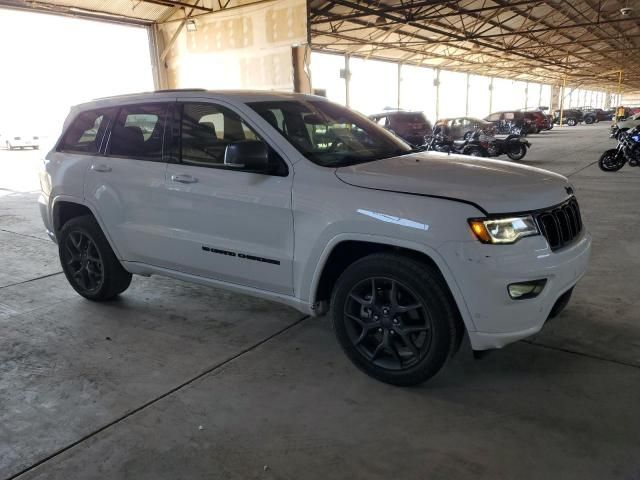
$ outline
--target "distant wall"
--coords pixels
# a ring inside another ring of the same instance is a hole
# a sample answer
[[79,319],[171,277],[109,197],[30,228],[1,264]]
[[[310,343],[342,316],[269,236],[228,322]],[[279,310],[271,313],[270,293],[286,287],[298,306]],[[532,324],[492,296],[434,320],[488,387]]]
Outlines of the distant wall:
[[[163,62],[166,88],[186,88],[199,87],[211,89],[261,89],[293,91],[295,82],[294,75],[295,53],[293,46],[307,44],[306,7],[305,0],[276,0],[269,2],[262,2],[196,17],[197,32],[190,32],[183,28]],[[181,23],[173,21],[160,25],[157,30],[159,49],[168,44]]]
[[640,92],[632,92],[630,93],[623,93],[622,96],[621,104],[625,106],[640,106]]

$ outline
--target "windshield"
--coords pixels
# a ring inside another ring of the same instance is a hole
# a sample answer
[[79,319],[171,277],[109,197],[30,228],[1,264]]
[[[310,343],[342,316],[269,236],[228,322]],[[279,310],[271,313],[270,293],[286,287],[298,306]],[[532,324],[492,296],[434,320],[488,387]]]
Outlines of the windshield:
[[287,100],[249,103],[248,105],[275,128],[299,151],[308,159],[321,166],[334,167],[341,167],[410,153],[414,151],[409,145],[361,115],[341,106],[324,101]]

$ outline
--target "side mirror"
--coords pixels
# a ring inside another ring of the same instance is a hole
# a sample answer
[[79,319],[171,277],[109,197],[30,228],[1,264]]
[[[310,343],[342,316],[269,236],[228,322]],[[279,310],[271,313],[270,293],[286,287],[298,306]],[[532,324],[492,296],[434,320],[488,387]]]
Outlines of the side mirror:
[[267,146],[264,142],[257,140],[245,140],[234,142],[228,145],[225,150],[224,161],[224,165],[232,168],[243,169],[260,173],[266,173],[270,171],[271,167],[269,160],[269,150]]

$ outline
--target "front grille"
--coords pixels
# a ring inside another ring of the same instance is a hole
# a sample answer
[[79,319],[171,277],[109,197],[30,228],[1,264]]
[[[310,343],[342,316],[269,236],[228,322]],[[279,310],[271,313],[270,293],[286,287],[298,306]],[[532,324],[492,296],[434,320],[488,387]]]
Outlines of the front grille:
[[561,205],[536,213],[535,217],[541,232],[547,240],[552,251],[558,250],[572,242],[579,235],[582,230],[582,221],[579,207],[576,199],[573,197]]

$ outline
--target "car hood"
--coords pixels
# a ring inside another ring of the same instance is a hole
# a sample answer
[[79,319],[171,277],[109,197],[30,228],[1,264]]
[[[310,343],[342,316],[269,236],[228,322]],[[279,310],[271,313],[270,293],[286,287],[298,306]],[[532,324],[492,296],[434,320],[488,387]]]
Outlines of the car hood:
[[561,203],[570,196],[570,185],[567,179],[561,175],[544,170],[503,161],[433,152],[422,152],[398,157],[394,157],[337,169],[336,174],[339,179],[348,184],[365,188],[454,199],[476,205],[490,214],[532,211]]

